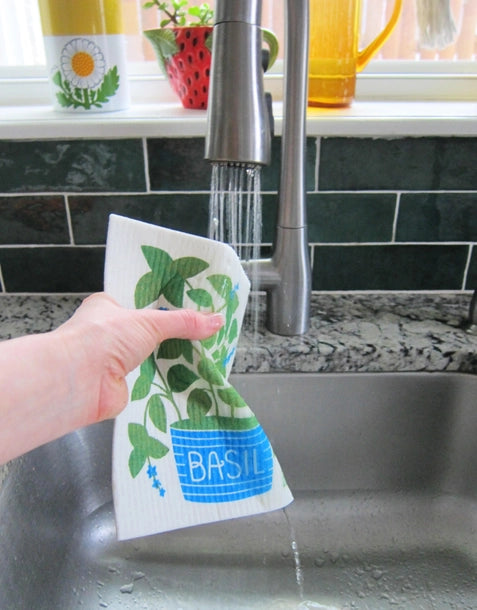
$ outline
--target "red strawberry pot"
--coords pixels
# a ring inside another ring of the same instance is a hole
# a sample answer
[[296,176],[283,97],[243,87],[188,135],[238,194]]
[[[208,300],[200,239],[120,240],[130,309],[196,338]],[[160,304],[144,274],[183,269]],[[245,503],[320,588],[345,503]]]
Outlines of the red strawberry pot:
[[182,27],[161,28],[144,31],[144,34],[151,43],[157,56],[161,69],[168,79],[173,89],[179,97],[184,108],[195,109],[207,109],[210,74],[211,56],[211,40],[212,26],[184,26]]

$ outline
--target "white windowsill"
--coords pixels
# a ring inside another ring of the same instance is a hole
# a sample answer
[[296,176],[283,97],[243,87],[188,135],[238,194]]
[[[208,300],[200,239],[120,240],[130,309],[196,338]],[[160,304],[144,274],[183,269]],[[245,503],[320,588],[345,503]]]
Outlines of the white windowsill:
[[[0,139],[123,138],[152,137],[204,137],[206,130],[206,111],[184,110],[177,102],[135,105],[131,109],[112,113],[79,114],[55,112],[49,105],[31,106],[3,106],[0,110]],[[309,108],[307,115],[307,136],[401,137],[446,136],[477,136],[477,102],[425,101],[356,101],[349,109],[321,109]],[[275,103],[274,108],[276,134],[280,135],[282,126],[282,103]]]

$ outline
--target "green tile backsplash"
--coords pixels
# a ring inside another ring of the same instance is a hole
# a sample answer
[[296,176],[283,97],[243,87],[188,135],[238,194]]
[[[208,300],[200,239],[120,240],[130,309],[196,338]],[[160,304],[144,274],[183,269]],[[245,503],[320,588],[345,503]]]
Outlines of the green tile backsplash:
[[[477,288],[477,153],[477,138],[436,137],[387,139],[355,138],[308,138],[306,144],[306,179],[309,234],[314,290],[460,290]],[[0,141],[0,292],[88,292],[101,289],[108,215],[116,213],[200,235],[206,235],[211,168],[204,158],[203,138],[155,138],[151,139],[100,139],[24,141]],[[280,138],[272,139],[272,165],[262,170],[263,212],[263,244],[273,242],[280,168]]]

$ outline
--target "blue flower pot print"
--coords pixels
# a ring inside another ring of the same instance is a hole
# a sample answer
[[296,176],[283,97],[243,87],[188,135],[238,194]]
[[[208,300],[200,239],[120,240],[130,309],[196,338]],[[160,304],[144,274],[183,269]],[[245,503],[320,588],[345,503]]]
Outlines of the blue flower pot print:
[[175,424],[171,428],[172,445],[182,491],[185,499],[192,502],[209,503],[230,502],[265,493],[271,489],[273,474],[273,455],[271,445],[261,426],[257,425],[251,429],[210,429],[200,430],[186,429]]

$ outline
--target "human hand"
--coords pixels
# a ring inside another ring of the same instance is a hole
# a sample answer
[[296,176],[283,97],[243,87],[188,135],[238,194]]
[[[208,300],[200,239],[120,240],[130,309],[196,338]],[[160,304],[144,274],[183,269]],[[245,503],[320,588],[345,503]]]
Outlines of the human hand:
[[92,411],[89,421],[98,421],[115,416],[127,404],[128,392],[125,376],[147,358],[161,341],[171,338],[204,339],[218,331],[224,323],[222,315],[218,314],[199,313],[192,310],[165,310],[149,309],[131,310],[123,308],[113,299],[104,293],[96,293],[85,299],[73,316],[56,331],[64,340],[66,350],[71,347],[68,343],[70,337],[76,338],[72,343],[84,361],[80,369],[79,387],[95,389],[95,393],[90,400],[91,407],[97,406],[96,412]]
[[127,403],[128,391],[125,378],[128,373],[145,360],[160,342],[169,338],[204,339],[217,332],[224,323],[221,314],[206,314],[187,310],[165,311],[149,309],[129,310],[122,307],[106,294],[98,293],[86,298],[69,320],[52,332],[21,337],[0,343],[0,386],[2,393],[0,404],[0,464],[27,451],[83,426],[116,416]]

